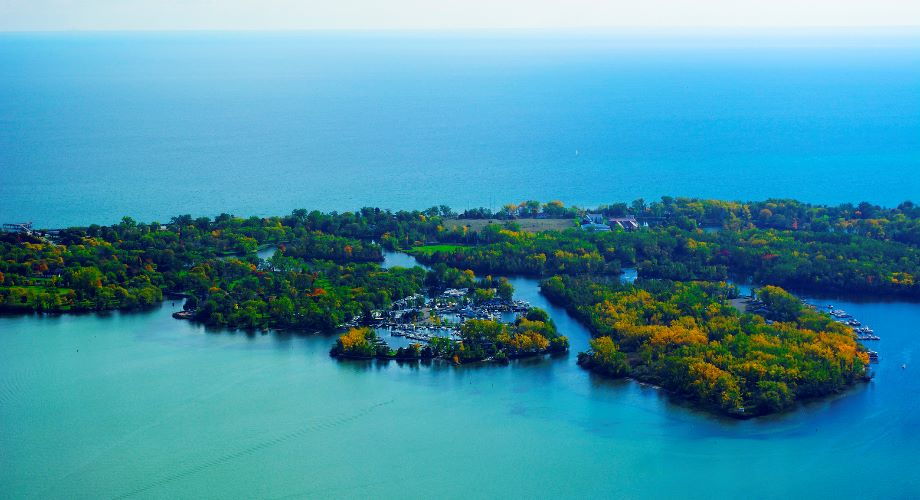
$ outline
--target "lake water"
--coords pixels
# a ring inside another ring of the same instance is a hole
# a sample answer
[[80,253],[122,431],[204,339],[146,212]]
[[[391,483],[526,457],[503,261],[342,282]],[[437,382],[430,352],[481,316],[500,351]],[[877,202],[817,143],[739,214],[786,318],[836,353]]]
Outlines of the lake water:
[[[366,362],[337,362],[327,356],[334,337],[212,331],[169,316],[181,304],[170,302],[151,312],[107,315],[0,317],[0,483],[6,497],[120,498],[133,497],[444,497],[463,498],[519,496],[600,498],[621,497],[772,497],[905,498],[920,495],[916,454],[920,447],[920,402],[914,396],[920,392],[920,308],[915,304],[833,302],[875,328],[883,340],[874,344],[882,358],[873,381],[838,397],[811,403],[791,413],[748,421],[724,419],[690,409],[650,386],[598,378],[576,367],[574,355],[517,361],[508,366],[453,366]],[[515,277],[516,296],[548,310],[576,351],[587,346],[587,330],[540,296],[535,281]]]
[[[916,36],[778,40],[477,35],[243,34],[0,35],[0,220],[32,220],[40,226],[114,222],[123,215],[164,221],[174,214],[284,214],[297,207],[346,210],[369,204],[395,208],[492,206],[528,198],[592,204],[669,194],[729,198],[795,197],[814,202],[870,201],[892,205],[920,193],[920,45]],[[588,332],[562,311],[546,303],[533,280],[514,278],[517,296],[548,310],[572,344],[573,354],[492,367],[333,361],[327,356],[334,337],[212,331],[171,317],[179,302],[133,314],[0,317],[0,496],[16,498],[235,497],[357,497],[777,497],[900,498],[920,496],[917,454],[920,449],[920,305],[902,302],[833,302],[872,327],[883,340],[871,344],[881,355],[874,380],[839,397],[814,402],[787,414],[740,422],[692,410],[649,386],[595,377],[576,367],[574,353],[587,346]]]
[[828,203],[868,201],[891,206],[920,194],[920,35],[911,32],[895,35],[782,36],[773,38],[543,34],[194,34],[0,34],[0,220],[31,220],[41,227],[116,222],[125,214],[144,221],[165,221],[177,214],[279,215],[300,207],[344,211],[368,205],[410,210],[445,203],[459,209],[535,199],[585,205],[672,195],[746,199],[785,197]]

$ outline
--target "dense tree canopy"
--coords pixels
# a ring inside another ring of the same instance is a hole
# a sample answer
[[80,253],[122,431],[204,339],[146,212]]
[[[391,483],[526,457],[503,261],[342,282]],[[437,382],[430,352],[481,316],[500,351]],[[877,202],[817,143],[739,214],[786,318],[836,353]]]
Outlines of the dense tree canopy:
[[839,390],[867,375],[868,353],[857,341],[852,329],[823,314],[802,306],[799,300],[778,287],[766,287],[760,295],[770,312],[769,317],[742,313],[727,301],[736,294],[733,287],[720,283],[649,281],[634,285],[600,284],[587,278],[557,276],[544,281],[542,288],[549,299],[562,305],[587,324],[595,337],[588,352],[579,353],[579,363],[589,369],[612,376],[630,376],[656,384],[696,402],[729,414],[750,416],[778,411],[789,407],[798,399],[825,395]]
[[[800,290],[825,291],[920,297],[920,246],[906,237],[898,239],[882,238],[876,233],[841,228],[858,228],[862,222],[838,222],[835,229],[815,231],[816,224],[803,224],[797,228],[776,229],[749,223],[736,225],[725,215],[726,227],[713,231],[699,229],[695,220],[671,214],[668,218],[654,219],[652,226],[635,231],[592,232],[570,229],[562,232],[548,231],[536,234],[515,230],[512,223],[488,224],[479,232],[462,235],[442,233],[440,239],[464,243],[428,252],[424,246],[413,253],[424,263],[438,263],[490,273],[512,273],[540,276],[559,274],[616,274],[623,267],[636,267],[640,277],[679,280],[723,280],[734,278]],[[904,227],[909,226],[903,213],[899,215]]]

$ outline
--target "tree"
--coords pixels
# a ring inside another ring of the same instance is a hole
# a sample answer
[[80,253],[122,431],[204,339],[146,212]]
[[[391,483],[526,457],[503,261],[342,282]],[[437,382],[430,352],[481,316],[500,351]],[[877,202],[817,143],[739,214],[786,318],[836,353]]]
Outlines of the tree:
[[545,310],[535,307],[528,310],[525,316],[526,320],[545,323],[550,323],[550,319],[549,315]]
[[633,201],[631,205],[632,212],[637,215],[641,214],[645,212],[646,208],[645,199],[640,198]]
[[622,376],[628,374],[630,369],[629,363],[626,354],[620,351],[618,345],[608,336],[603,336],[590,341],[592,353],[586,359],[579,358],[579,362],[584,363],[588,363],[594,368],[602,372],[615,376]]
[[568,215],[563,203],[560,201],[552,201],[543,205],[543,212],[547,217],[556,218],[564,218]]
[[191,225],[193,220],[192,216],[189,214],[184,214],[186,215],[175,216],[171,218],[170,223],[172,225],[180,227],[183,227]]
[[102,280],[103,276],[99,269],[95,267],[81,267],[71,273],[69,282],[71,287],[75,289],[78,293],[87,294],[94,294],[98,289],[102,287]]
[[308,210],[300,208],[302,209],[296,209],[292,211],[292,216],[294,219],[302,224],[306,222],[308,214]]
[[799,299],[779,287],[771,286],[765,286],[757,291],[757,296],[765,305],[774,319],[781,321],[795,321],[799,316],[803,307]]
[[791,405],[794,398],[786,383],[776,381],[764,380],[758,382],[755,399],[756,403],[764,413],[777,412]]
[[528,200],[521,204],[522,215],[529,217],[534,217],[540,213],[541,205],[539,201],[532,200]]
[[497,294],[500,299],[506,302],[510,302],[513,297],[514,288],[505,277],[501,278],[497,288]]

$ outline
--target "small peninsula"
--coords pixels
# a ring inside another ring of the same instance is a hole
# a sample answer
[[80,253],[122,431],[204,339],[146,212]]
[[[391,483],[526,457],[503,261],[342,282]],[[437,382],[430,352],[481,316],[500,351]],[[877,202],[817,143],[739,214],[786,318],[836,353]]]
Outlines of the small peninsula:
[[838,392],[857,381],[868,379],[869,352],[858,343],[851,328],[816,310],[780,288],[768,286],[758,290],[757,299],[763,310],[762,314],[742,312],[728,300],[737,298],[737,290],[725,283],[645,281],[635,285],[617,285],[599,284],[588,279],[556,276],[543,282],[543,291],[552,301],[560,304],[589,326],[596,338],[590,342],[590,351],[579,353],[578,363],[591,371],[614,377],[627,377],[658,385],[706,407],[735,416],[754,416],[785,410],[796,401]]

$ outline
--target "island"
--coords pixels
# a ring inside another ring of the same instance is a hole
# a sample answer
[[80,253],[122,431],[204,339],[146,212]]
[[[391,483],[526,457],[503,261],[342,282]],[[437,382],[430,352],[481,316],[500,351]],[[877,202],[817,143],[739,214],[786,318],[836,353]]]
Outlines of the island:
[[[872,376],[868,365],[876,356],[862,343],[877,338],[830,314],[802,303],[793,293],[831,293],[920,298],[920,208],[908,201],[890,209],[865,203],[822,206],[787,200],[744,202],[663,197],[660,201],[619,203],[586,209],[557,202],[509,204],[497,211],[481,208],[458,213],[443,205],[424,210],[394,211],[376,208],[326,213],[299,209],[286,216],[241,218],[225,213],[213,218],[179,215],[166,222],[138,222],[126,216],[117,224],[42,230],[27,224],[7,224],[0,240],[0,312],[49,314],[149,308],[167,298],[183,298],[183,310],[175,316],[219,328],[339,333],[330,353],[339,359],[440,360],[457,365],[567,352],[568,340],[545,312],[516,302],[507,275],[523,275],[542,280],[542,293],[586,325],[595,337],[578,358],[581,366],[602,376],[631,378],[656,385],[696,405],[719,413],[747,417],[787,410],[800,401],[836,393]],[[383,266],[385,251],[409,253],[428,268]],[[411,343],[394,348],[381,341],[377,327],[398,328]],[[759,286],[756,296],[743,298],[732,282]],[[625,268],[634,271],[637,280],[625,283],[619,278]],[[420,326],[443,334],[409,333]]]
[[546,312],[537,308],[532,308],[511,323],[484,319],[473,319],[463,322],[456,340],[449,337],[435,336],[429,338],[426,345],[415,343],[394,350],[378,337],[372,327],[353,328],[338,338],[330,353],[333,357],[365,359],[375,358],[379,359],[414,360],[439,358],[451,361],[456,364],[487,361],[507,362],[511,359],[568,351],[568,339],[558,333],[555,325]]

